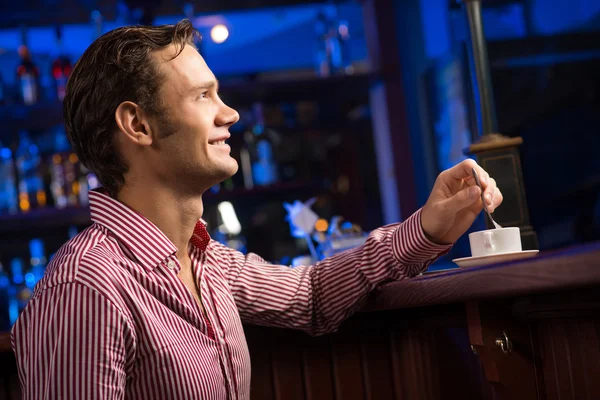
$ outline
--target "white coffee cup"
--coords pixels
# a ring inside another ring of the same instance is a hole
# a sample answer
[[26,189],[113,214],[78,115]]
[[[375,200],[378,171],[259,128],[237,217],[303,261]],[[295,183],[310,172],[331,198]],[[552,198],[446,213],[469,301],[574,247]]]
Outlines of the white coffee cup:
[[477,257],[516,252],[522,251],[522,247],[520,233],[520,229],[517,227],[507,227],[509,228],[492,229],[474,232],[469,234],[469,239],[472,257]]

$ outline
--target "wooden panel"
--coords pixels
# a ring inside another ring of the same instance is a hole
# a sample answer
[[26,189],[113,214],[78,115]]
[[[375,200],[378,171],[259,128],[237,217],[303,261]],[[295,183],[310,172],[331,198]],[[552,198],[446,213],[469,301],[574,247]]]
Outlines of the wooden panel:
[[331,349],[329,336],[322,336],[320,337],[312,338],[305,343],[303,350],[303,365],[305,381],[305,391],[307,400],[335,399],[334,390]]
[[431,363],[435,356],[435,342],[433,337],[428,331],[411,330],[406,332],[396,331],[391,334],[391,349],[393,366],[396,379],[394,380],[395,390],[399,399],[417,399],[428,400],[439,399],[441,394],[439,384],[439,371],[436,365]]
[[274,330],[273,334],[271,359],[272,363],[275,399],[280,400],[301,400],[305,399],[302,355],[302,333],[298,332],[278,330]]
[[265,336],[266,328],[251,326],[245,326],[245,333],[250,353],[252,369],[251,382],[251,399],[275,400],[273,375],[271,355],[272,353],[268,334]]
[[360,351],[360,339],[358,335],[347,334],[347,332],[331,335],[331,342],[333,365],[333,375],[336,399],[355,400],[364,399],[365,389],[363,378],[363,373],[361,356]]
[[395,399],[393,384],[394,378],[390,356],[389,335],[382,330],[376,330],[371,333],[364,335],[361,339],[361,358],[363,362],[363,371],[365,383],[365,394],[364,398],[368,400],[387,399]]
[[460,393],[460,398],[466,400],[492,399],[490,386],[484,379],[478,357],[471,351],[468,336],[465,312],[462,304],[444,306],[375,314],[380,320],[387,321],[389,326],[382,325],[380,329],[389,332],[389,358],[391,356],[394,399],[446,399],[449,393]]
[[[472,400],[492,399],[489,385],[483,378],[478,358],[472,353],[468,339],[464,309],[461,304],[423,309],[358,314],[346,321],[337,333],[316,338],[300,333],[286,330],[251,327],[246,328],[253,337],[248,339],[253,363],[253,399],[262,399],[257,394],[257,382],[261,382],[261,387],[271,384],[275,387],[275,397],[269,392],[265,398],[304,398],[312,400],[359,399],[372,400],[403,399],[444,399],[447,393],[461,393],[461,399]],[[259,344],[263,346],[269,342],[271,372],[263,364],[270,362],[263,356],[257,360],[254,355],[265,352],[253,347]],[[283,384],[291,387],[296,391],[284,392]],[[297,390],[302,376],[304,389]],[[268,377],[258,377],[261,371],[266,371]],[[293,362],[299,362],[302,366],[293,366]]]
[[537,325],[538,350],[541,356],[545,389],[547,400],[588,400],[600,398],[600,319],[582,319],[567,318],[540,321]]
[[[536,372],[536,364],[528,324],[516,320],[512,317],[510,303],[497,301],[493,302],[479,303],[475,302],[467,304],[467,315],[471,343],[480,356],[486,373],[487,380],[494,384],[494,391],[497,398],[505,400],[523,400],[536,399],[538,395]],[[496,344],[497,339],[504,339],[504,332],[512,344],[513,348],[511,354],[505,354]]]
[[473,351],[470,346],[468,333],[466,327],[466,320],[464,320],[465,326],[436,330],[435,342],[436,342],[437,357],[435,361],[439,366],[440,370],[439,379],[439,387],[444,389],[444,393],[460,393],[463,400],[472,399],[494,399],[494,393],[491,386],[485,378],[484,372],[479,357]]

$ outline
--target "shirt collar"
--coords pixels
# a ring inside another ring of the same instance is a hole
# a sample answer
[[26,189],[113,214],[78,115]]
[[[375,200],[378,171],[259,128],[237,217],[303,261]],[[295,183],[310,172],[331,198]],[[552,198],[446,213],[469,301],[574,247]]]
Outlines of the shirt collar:
[[[177,248],[159,228],[141,214],[110,196],[101,190],[94,190],[89,192],[91,220],[105,227],[113,233],[132,253],[144,268],[150,271],[176,253]],[[204,251],[210,241],[210,237],[206,228],[206,222],[200,219],[196,225],[190,242],[195,246]]]

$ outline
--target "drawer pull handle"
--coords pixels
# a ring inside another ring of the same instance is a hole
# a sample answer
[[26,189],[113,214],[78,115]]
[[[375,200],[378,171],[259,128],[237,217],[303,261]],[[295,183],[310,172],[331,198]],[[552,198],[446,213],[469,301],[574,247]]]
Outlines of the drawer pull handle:
[[500,348],[505,355],[509,355],[512,353],[513,347],[512,343],[508,337],[505,331],[502,332],[504,338],[497,338],[495,342],[496,346]]

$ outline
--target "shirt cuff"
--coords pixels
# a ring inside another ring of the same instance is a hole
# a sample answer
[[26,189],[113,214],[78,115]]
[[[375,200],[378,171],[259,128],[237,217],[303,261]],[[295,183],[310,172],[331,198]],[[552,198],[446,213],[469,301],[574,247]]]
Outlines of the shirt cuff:
[[428,239],[423,231],[421,223],[421,213],[422,209],[420,209],[402,223],[394,233],[392,237],[392,252],[397,261],[404,265],[429,264],[440,256],[448,252],[452,247],[452,245],[441,245],[434,243]]

